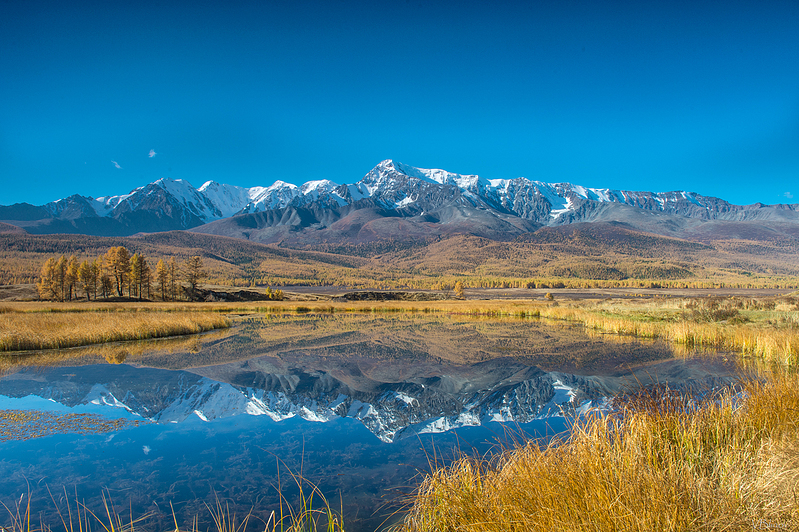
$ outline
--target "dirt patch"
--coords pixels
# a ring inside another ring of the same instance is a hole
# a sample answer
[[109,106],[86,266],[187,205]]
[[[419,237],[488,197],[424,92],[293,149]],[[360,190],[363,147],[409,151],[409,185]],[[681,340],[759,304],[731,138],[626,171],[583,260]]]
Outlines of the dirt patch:
[[39,300],[39,295],[35,284],[17,284],[13,285],[0,285],[0,300],[5,301],[34,301]]
[[195,301],[214,302],[232,302],[255,301],[266,301],[273,299],[264,292],[260,292],[252,290],[229,290],[207,289],[196,289],[193,300]]
[[435,301],[448,299],[444,294],[433,292],[407,292],[385,291],[359,291],[346,293],[333,299],[335,301]]

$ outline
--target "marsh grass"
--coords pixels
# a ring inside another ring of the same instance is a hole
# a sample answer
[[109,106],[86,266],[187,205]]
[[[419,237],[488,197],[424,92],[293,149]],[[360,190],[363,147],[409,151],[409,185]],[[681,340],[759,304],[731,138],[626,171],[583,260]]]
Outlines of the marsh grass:
[[[271,513],[266,525],[266,532],[345,532],[341,511],[335,512],[322,492],[316,485],[304,479],[291,475],[299,488],[298,503],[294,506],[284,497],[281,490],[281,499],[278,511]],[[310,486],[310,491],[306,488]]]
[[[30,489],[28,486],[28,492],[21,495],[20,499],[14,502],[13,508],[9,508],[4,502],[0,502],[8,515],[8,526],[0,527],[5,532],[33,532],[37,530],[44,530],[43,525],[38,528],[32,528],[31,523]],[[23,501],[25,501],[25,505],[23,507]]]
[[[277,487],[280,497],[279,508],[271,512],[265,522],[261,520],[264,532],[345,532],[341,512],[334,511],[319,487],[302,476],[289,470],[291,480],[298,490],[295,503],[291,503],[284,495],[281,484]],[[48,492],[56,510],[56,514],[64,532],[134,532],[138,529],[149,529],[146,522],[155,515],[151,512],[135,517],[132,507],[124,514],[113,502],[108,489],[102,493],[102,509],[96,513],[78,498],[77,488],[73,499],[67,494],[66,487],[59,503],[48,488]],[[15,501],[11,507],[0,501],[7,515],[6,527],[0,516],[0,530],[7,532],[52,532],[56,529],[50,524],[41,522],[32,523],[33,516],[31,507],[30,486],[28,492]],[[230,509],[230,505],[216,497],[213,504],[205,504],[216,532],[244,532],[253,528],[248,526],[254,518],[252,509],[241,519]],[[188,527],[179,525],[174,509],[170,503],[175,532],[201,532],[198,515],[194,517]]]
[[[48,492],[56,510],[56,514],[63,527],[64,532],[135,532],[137,525],[149,518],[151,514],[147,514],[134,518],[132,509],[126,517],[115,506],[107,490],[102,493],[103,508],[99,515],[91,510],[79,499],[76,491],[74,500],[69,497],[64,487],[63,507],[57,501],[48,487]],[[8,517],[7,526],[0,527],[7,532],[52,532],[52,525],[42,522],[32,523],[32,515],[30,491],[30,486],[27,491],[14,504],[11,509],[6,503],[1,503]]]
[[60,367],[70,365],[97,364],[105,363],[116,364],[138,359],[144,356],[169,356],[179,353],[190,353],[192,356],[202,349],[203,344],[227,337],[234,332],[230,329],[218,329],[200,335],[176,336],[164,338],[135,341],[116,342],[60,349],[49,349],[32,351],[0,353],[0,377],[21,367]]
[[140,340],[198,333],[230,326],[230,321],[220,314],[205,312],[158,312],[138,311],[124,312],[120,311],[108,312],[59,312],[55,313],[33,312],[10,312],[0,313],[0,351],[18,351],[62,348],[129,340]]
[[448,468],[439,468],[429,474],[418,491],[409,514],[397,531],[442,531],[572,530],[615,531],[751,530],[759,523],[770,523],[772,528],[799,530],[799,449],[798,438],[799,384],[796,376],[780,375],[769,380],[748,382],[739,393],[730,392],[698,402],[682,394],[664,393],[629,397],[619,404],[619,412],[609,417],[596,416],[577,424],[569,438],[541,447],[536,441],[504,453],[490,461],[463,457]]
[[680,312],[676,309],[662,308],[598,307],[552,306],[539,309],[540,317],[578,322],[588,328],[614,334],[664,340],[683,345],[691,349],[731,351],[789,365],[796,365],[799,361],[799,330],[792,312],[775,313],[770,311],[749,311],[746,323],[739,320],[697,320],[695,314]]

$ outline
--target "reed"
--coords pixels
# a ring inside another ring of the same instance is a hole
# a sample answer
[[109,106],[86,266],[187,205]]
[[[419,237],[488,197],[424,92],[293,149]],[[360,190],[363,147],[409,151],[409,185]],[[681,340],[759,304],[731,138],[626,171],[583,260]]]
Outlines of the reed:
[[[263,532],[344,532],[343,520],[340,514],[331,509],[329,503],[318,487],[299,477],[292,475],[299,488],[299,502],[292,506],[282,494],[278,511],[272,511],[263,526]],[[131,509],[123,513],[113,502],[108,489],[101,494],[103,507],[96,513],[78,498],[77,489],[73,499],[69,496],[65,487],[61,505],[47,488],[63,532],[136,532],[136,529],[153,530],[146,521],[155,514],[149,513],[135,517]],[[32,522],[30,489],[10,506],[0,502],[6,513],[5,527],[0,516],[0,530],[7,532],[53,532],[54,523]],[[217,497],[213,505],[205,504],[216,532],[245,532],[253,516],[252,509],[241,519],[231,510],[229,504],[223,502]],[[172,507],[174,532],[200,532],[198,515],[194,517],[188,526],[181,526]]]
[[451,466],[432,471],[418,490],[409,513],[397,532],[544,530],[626,531],[750,530],[759,526],[795,530],[799,524],[799,449],[798,438],[799,377],[782,375],[767,381],[749,381],[740,395],[728,393],[696,405],[690,397],[676,396],[661,389],[661,395],[643,395],[628,400],[613,417],[595,417],[576,426],[568,439],[542,447],[535,441],[491,459],[462,458]]
[[92,312],[10,312],[0,313],[0,351],[17,351],[64,348],[128,340],[140,340],[197,333],[230,326],[230,321],[220,314],[205,312]]

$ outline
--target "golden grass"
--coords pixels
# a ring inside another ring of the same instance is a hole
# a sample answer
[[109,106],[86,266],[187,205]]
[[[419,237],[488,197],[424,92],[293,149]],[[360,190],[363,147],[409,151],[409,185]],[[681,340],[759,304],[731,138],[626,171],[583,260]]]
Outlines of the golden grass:
[[[702,321],[686,309],[698,299],[682,298],[648,298],[636,300],[576,300],[560,304],[529,300],[488,300],[307,302],[288,301],[236,303],[62,303],[9,303],[0,308],[0,350],[44,348],[45,343],[37,343],[41,332],[48,338],[47,347],[62,347],[127,339],[154,338],[177,334],[185,334],[227,326],[225,319],[212,314],[237,313],[297,314],[368,313],[439,313],[497,318],[504,317],[539,317],[577,322],[589,329],[613,334],[665,340],[693,349],[732,351],[790,365],[799,364],[799,314],[794,303],[772,299],[767,309],[756,300],[726,300],[726,305],[736,304],[744,308],[740,315],[746,320]],[[70,327],[78,327],[75,336],[86,336],[92,340],[72,340]],[[75,315],[74,322],[65,317],[61,327],[58,315]],[[36,314],[27,319],[19,315]]]
[[413,532],[540,530],[629,531],[750,530],[758,526],[794,530],[799,529],[799,443],[799,417],[799,377],[782,375],[765,382],[747,383],[743,399],[728,394],[695,408],[686,398],[667,395],[651,396],[624,405],[619,413],[609,418],[597,417],[577,427],[567,441],[541,448],[534,441],[493,460],[462,458],[450,467],[437,469],[424,480],[400,531]]
[[193,355],[202,349],[203,343],[221,339],[233,333],[230,329],[219,329],[199,336],[188,335],[138,341],[95,344],[73,348],[0,353],[0,377],[20,367],[59,367],[73,365],[110,363],[108,364],[118,364],[147,355],[163,356],[178,353],[189,353]]
[[658,338],[693,348],[731,351],[789,365],[796,365],[799,361],[799,329],[794,324],[789,313],[785,313],[787,319],[780,324],[770,320],[761,320],[750,323],[710,322],[706,323],[693,320],[690,316],[679,316],[664,310],[657,312],[650,308],[650,314],[633,314],[628,310],[613,310],[553,306],[539,309],[541,317],[578,322],[588,328],[615,334],[630,335],[645,338]]
[[171,312],[101,311],[94,310],[83,312],[0,312],[0,351],[18,351],[62,348],[129,340],[139,340],[197,333],[213,329],[228,327],[231,321],[219,314],[206,312]]

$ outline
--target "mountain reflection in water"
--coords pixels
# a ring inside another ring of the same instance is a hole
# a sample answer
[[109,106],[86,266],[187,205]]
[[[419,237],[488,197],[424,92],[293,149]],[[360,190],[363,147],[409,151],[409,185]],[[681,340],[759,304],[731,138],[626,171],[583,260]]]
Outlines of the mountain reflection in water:
[[[373,530],[382,520],[379,508],[418,481],[417,472],[426,470],[430,450],[452,457],[455,444],[465,451],[482,452],[503,438],[507,424],[540,438],[566,429],[571,416],[592,407],[602,407],[610,396],[655,382],[677,387],[716,386],[736,373],[734,365],[711,359],[675,358],[667,346],[634,342],[608,342],[587,336],[576,327],[553,327],[534,320],[478,320],[446,317],[338,315],[244,317],[230,334],[207,335],[189,349],[154,342],[149,350],[120,345],[126,356],[100,355],[91,349],[71,351],[51,358],[51,367],[11,366],[0,382],[0,408],[88,412],[153,422],[107,435],[58,435],[31,441],[3,443],[0,476],[11,479],[0,491],[3,501],[24,488],[26,480],[52,486],[77,485],[88,501],[105,486],[143,512],[172,503],[188,523],[216,493],[246,512],[254,503],[267,514],[277,502],[276,477],[279,466],[298,471],[332,495],[340,494],[351,530]],[[103,359],[125,364],[96,363]]]

